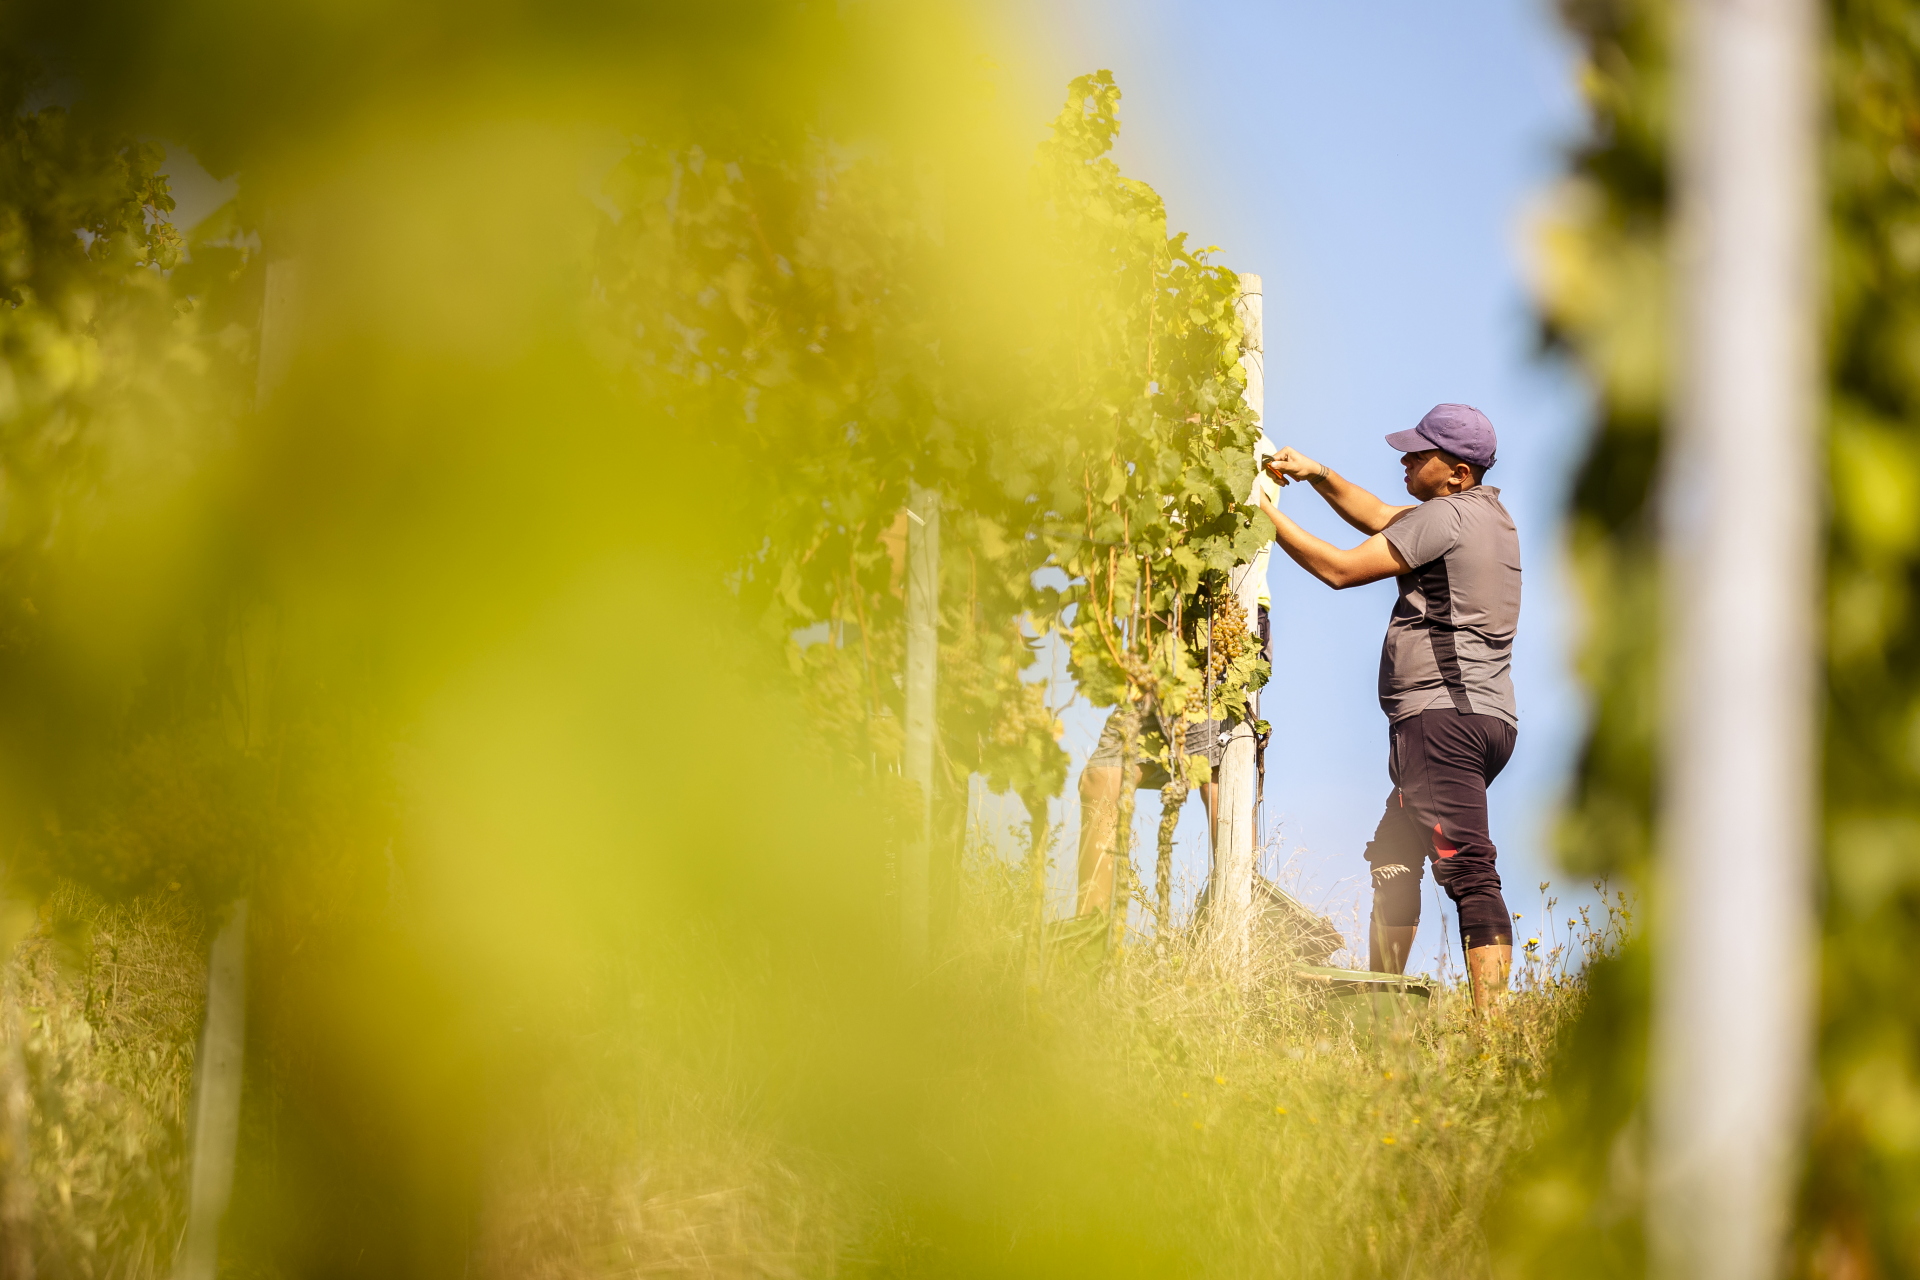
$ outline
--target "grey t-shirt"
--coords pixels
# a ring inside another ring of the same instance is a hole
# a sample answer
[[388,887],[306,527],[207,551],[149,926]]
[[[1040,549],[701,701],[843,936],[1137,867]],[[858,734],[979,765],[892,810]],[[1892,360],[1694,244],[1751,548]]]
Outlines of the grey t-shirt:
[[1495,488],[1483,486],[1432,499],[1401,514],[1383,534],[1413,570],[1396,578],[1399,591],[1383,647],[1379,681],[1379,699],[1391,722],[1439,706],[1495,716],[1517,726],[1517,711],[1510,677],[1510,655],[1521,603],[1521,571],[1517,531]]

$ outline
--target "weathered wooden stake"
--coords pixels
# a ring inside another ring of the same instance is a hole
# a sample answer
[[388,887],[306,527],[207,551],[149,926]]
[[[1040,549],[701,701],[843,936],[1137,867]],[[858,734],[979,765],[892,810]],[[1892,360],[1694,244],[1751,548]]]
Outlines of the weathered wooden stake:
[[[190,1133],[188,1220],[175,1264],[176,1280],[213,1280],[218,1273],[220,1230],[230,1199],[236,1162],[244,1072],[246,978],[247,898],[240,896],[231,905],[210,950],[205,1010],[195,1076]],[[258,752],[266,745],[274,629],[265,612],[252,610],[229,642],[228,660],[236,667],[234,686],[242,697],[229,722],[230,739],[241,751]],[[292,325],[298,303],[299,273],[295,260],[281,259],[267,263],[256,374],[256,399],[264,402],[283,378],[292,358]]]
[[904,779],[918,789],[913,830],[903,844],[899,878],[903,951],[910,966],[925,963],[929,944],[932,793],[938,658],[940,497],[937,491],[913,484],[909,495],[904,743]]
[[[1254,733],[1250,720],[1234,726],[1220,769],[1218,834],[1212,861],[1208,908],[1218,952],[1225,963],[1236,966],[1249,956],[1256,839],[1256,770]],[[1241,274],[1241,292],[1237,305],[1245,337],[1243,363],[1247,376],[1246,400],[1257,416],[1264,414],[1264,371],[1262,285],[1259,275]],[[1260,584],[1252,564],[1234,571],[1232,586],[1244,610],[1249,628],[1257,625]]]
[[[1818,794],[1816,733],[1820,450],[1816,439],[1819,372],[1818,16],[1814,0],[1691,0],[1683,6],[1678,85],[1678,374],[1663,502],[1669,627],[1660,874],[1653,921],[1652,1156],[1647,1200],[1653,1275],[1666,1280],[1766,1280],[1782,1271],[1811,1057],[1813,847]],[[1723,977],[1739,957],[1757,960],[1761,972],[1731,983]],[[1764,459],[1769,480],[1762,494],[1751,485],[1754,459]]]
[[32,1103],[25,1051],[26,1026],[20,1003],[17,943],[7,948],[0,969],[0,1032],[5,1035],[4,1056],[0,1056],[0,1140],[4,1141],[4,1159],[0,1174],[5,1180],[0,1192],[0,1280],[34,1280],[36,1269],[31,1237],[35,1207],[35,1187],[32,1174],[31,1131]]
[[245,980],[247,899],[236,900],[217,934],[210,952],[206,1008],[196,1065],[196,1082],[191,1121],[192,1163],[189,1188],[188,1225],[176,1267],[176,1280],[214,1280],[218,1271],[220,1226],[231,1196],[240,1118],[245,1032]]

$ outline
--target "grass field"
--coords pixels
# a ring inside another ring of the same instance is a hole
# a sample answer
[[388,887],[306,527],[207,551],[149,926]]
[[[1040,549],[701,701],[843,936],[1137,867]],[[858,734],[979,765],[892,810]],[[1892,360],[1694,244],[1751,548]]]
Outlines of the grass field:
[[[500,1277],[978,1275],[1121,1271],[1228,1276],[1472,1277],[1489,1274],[1482,1226],[1511,1158],[1529,1143],[1555,1034],[1582,999],[1578,963],[1615,943],[1621,919],[1582,929],[1573,955],[1538,950],[1521,962],[1515,997],[1490,1025],[1473,1019],[1463,990],[1443,984],[1428,1014],[1394,1025],[1358,1023],[1287,979],[1284,961],[1268,956],[1244,986],[1221,981],[1196,943],[1137,944],[1118,967],[1057,949],[1041,974],[1018,932],[1017,876],[979,867],[954,936],[969,940],[928,983],[952,1009],[955,1044],[991,1041],[991,1053],[955,1053],[945,1112],[914,1136],[844,1142],[848,1119],[796,1124],[762,1061],[684,1052],[641,1028],[581,1020],[512,1122],[493,1129],[484,1213],[472,1243],[474,1273]],[[18,1032],[6,1070],[30,1084],[34,1251],[40,1276],[143,1277],[165,1274],[183,1221],[184,1141],[206,922],[172,895],[112,906],[63,888],[14,952],[9,990]],[[1018,1009],[1018,1028],[973,1024]],[[234,1273],[274,1274],[271,1263],[246,1261]]]

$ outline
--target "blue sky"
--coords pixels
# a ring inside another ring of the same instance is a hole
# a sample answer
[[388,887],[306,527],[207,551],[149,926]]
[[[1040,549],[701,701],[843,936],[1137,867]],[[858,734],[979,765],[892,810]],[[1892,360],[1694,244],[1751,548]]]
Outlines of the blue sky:
[[[1501,461],[1490,476],[1521,528],[1526,591],[1514,669],[1523,726],[1514,760],[1492,791],[1493,828],[1511,907],[1530,933],[1539,917],[1539,881],[1553,879],[1564,902],[1581,898],[1552,867],[1548,827],[1577,743],[1582,705],[1567,668],[1569,626],[1557,513],[1586,428],[1586,397],[1573,376],[1538,357],[1522,267],[1525,217],[1560,170],[1564,148],[1581,129],[1571,49],[1544,4],[1521,0],[1285,0],[1240,4],[1228,0],[1043,0],[1026,10],[1036,79],[1060,89],[1075,74],[1111,68],[1123,92],[1120,163],[1164,196],[1173,228],[1220,247],[1224,263],[1265,277],[1268,432],[1390,499],[1402,495],[1396,454],[1381,441],[1441,401],[1471,402],[1489,415],[1501,435]],[[1274,556],[1276,675],[1262,709],[1276,727],[1265,800],[1279,855],[1308,899],[1345,913],[1365,908],[1362,850],[1386,798],[1385,725],[1375,694],[1379,645],[1394,593],[1390,582],[1335,594]],[[1308,488],[1287,489],[1282,505],[1313,532],[1348,546],[1358,540]],[[1196,800],[1180,828],[1180,864],[1192,884],[1205,875],[1204,830]],[[1414,969],[1438,967],[1441,914],[1430,880]],[[1081,706],[1067,716],[1076,769],[1098,733],[1101,715]],[[1143,792],[1138,832],[1145,865],[1158,816],[1155,796]],[[1073,804],[1065,804],[1062,864],[1071,864]],[[1041,120],[1058,108],[1058,93],[1035,108]]]

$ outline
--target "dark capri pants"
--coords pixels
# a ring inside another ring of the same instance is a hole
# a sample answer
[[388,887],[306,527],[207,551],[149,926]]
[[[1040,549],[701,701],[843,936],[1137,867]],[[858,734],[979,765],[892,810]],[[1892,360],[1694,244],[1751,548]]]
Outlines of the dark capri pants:
[[1365,856],[1371,865],[1376,920],[1385,926],[1416,926],[1420,920],[1422,870],[1431,857],[1436,881],[1455,903],[1464,948],[1512,943],[1512,928],[1496,867],[1496,850],[1489,833],[1486,791],[1511,757],[1518,731],[1499,717],[1461,712],[1449,706],[1431,709],[1391,724],[1389,772],[1395,786]]

